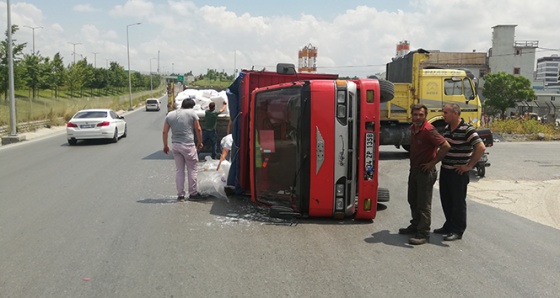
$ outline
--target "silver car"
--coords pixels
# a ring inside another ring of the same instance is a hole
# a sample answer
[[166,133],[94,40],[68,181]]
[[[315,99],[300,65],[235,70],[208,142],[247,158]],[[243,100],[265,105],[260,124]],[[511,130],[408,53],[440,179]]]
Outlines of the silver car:
[[160,102],[158,99],[154,98],[148,98],[146,101],[145,106],[145,110],[148,111],[152,110],[159,111],[160,111]]

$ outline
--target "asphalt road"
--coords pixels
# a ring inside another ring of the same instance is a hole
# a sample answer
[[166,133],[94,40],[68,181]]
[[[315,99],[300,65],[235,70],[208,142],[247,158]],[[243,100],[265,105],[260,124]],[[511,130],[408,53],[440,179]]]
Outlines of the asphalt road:
[[[213,199],[202,202],[175,203],[173,158],[162,153],[161,129],[165,112],[146,112],[140,110],[126,116],[130,135],[113,145],[93,142],[72,147],[68,146],[64,134],[0,149],[0,297],[372,297],[557,297],[560,290],[560,231],[489,206],[469,201],[469,226],[462,241],[443,242],[440,235],[432,235],[431,244],[414,247],[407,244],[407,237],[397,234],[398,228],[407,225],[410,216],[406,200],[407,157],[404,151],[384,146],[380,164],[382,186],[391,189],[391,200],[373,222],[321,220],[303,220],[295,224],[270,218],[243,198]],[[487,179],[559,179],[557,167],[539,167],[545,161],[560,165],[560,143],[498,144],[490,149],[492,166],[487,171]],[[433,201],[433,227],[438,227],[444,222],[437,191]],[[471,183],[478,183],[474,176]]]

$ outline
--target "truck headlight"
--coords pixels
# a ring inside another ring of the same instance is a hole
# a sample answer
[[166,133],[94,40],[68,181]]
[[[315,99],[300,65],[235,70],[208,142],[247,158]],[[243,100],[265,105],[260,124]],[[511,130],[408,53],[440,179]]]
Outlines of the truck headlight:
[[340,103],[345,103],[346,99],[346,92],[342,90],[337,92],[337,102]]
[[344,195],[344,184],[337,184],[336,187],[336,197],[343,197]]
[[344,198],[342,197],[336,197],[335,202],[335,210],[338,211],[342,211],[344,208]]
[[347,110],[345,105],[343,105],[339,104],[338,106],[337,104],[337,117],[340,118],[344,119],[346,118]]

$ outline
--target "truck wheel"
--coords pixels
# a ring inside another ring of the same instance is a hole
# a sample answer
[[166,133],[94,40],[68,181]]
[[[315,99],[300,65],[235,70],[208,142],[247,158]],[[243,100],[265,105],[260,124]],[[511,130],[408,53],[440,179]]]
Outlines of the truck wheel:
[[485,166],[476,166],[477,170],[477,175],[481,178],[483,178],[485,175]]
[[387,102],[393,99],[394,97],[394,86],[392,82],[386,80],[378,79],[380,87],[380,95],[381,103]]
[[389,202],[390,200],[390,194],[389,189],[385,188],[378,188],[378,202]]
[[402,148],[408,152],[410,152],[410,145],[401,145]]
[[437,130],[440,134],[444,134],[443,133],[447,124],[445,121],[441,120],[438,120],[432,123],[432,124]]

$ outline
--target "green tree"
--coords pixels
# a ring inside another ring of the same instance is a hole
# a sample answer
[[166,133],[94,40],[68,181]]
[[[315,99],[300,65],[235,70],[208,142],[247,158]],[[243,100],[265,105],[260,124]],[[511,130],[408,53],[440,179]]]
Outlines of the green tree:
[[32,100],[35,100],[36,96],[37,89],[44,85],[44,82],[46,78],[45,58],[38,54],[32,55],[24,54],[21,64],[23,72],[22,75],[22,79],[26,86],[32,90]]
[[84,58],[75,63],[72,63],[68,68],[68,72],[67,81],[70,86],[71,90],[71,97],[74,97],[74,90],[80,90],[80,97],[82,91],[83,93],[83,88],[87,85],[92,76],[92,72],[90,68],[87,63],[87,59]]
[[[8,88],[9,90],[8,81],[8,42],[8,32],[6,29],[5,33],[6,39],[0,43],[0,90],[4,95],[4,99],[7,104],[8,98]],[[27,43],[17,44],[14,38],[14,34],[16,33],[19,28],[17,25],[12,25],[11,31],[12,37],[12,53],[14,65],[14,80],[16,85],[18,76],[15,75],[16,71],[17,63],[19,60]]]
[[126,72],[122,66],[115,62],[111,62],[110,64],[109,73],[109,86],[110,86],[114,88],[121,88],[121,92],[122,91],[124,87],[128,86],[128,77]]
[[66,73],[67,75],[66,69],[64,66],[63,58],[60,55],[60,53],[56,53],[54,56],[52,61],[48,63],[49,77],[48,75],[47,83],[54,92],[54,97],[57,98],[58,96],[58,92],[60,87],[64,86],[64,82],[66,81]]
[[531,82],[522,76],[507,74],[503,72],[499,72],[494,74],[488,74],[484,76],[485,83],[484,84],[483,94],[486,99],[484,103],[485,106],[492,107],[501,112],[502,116],[505,116],[505,110],[508,108],[512,108],[516,107],[516,103],[523,101],[532,101],[536,96],[534,91],[531,86]]

